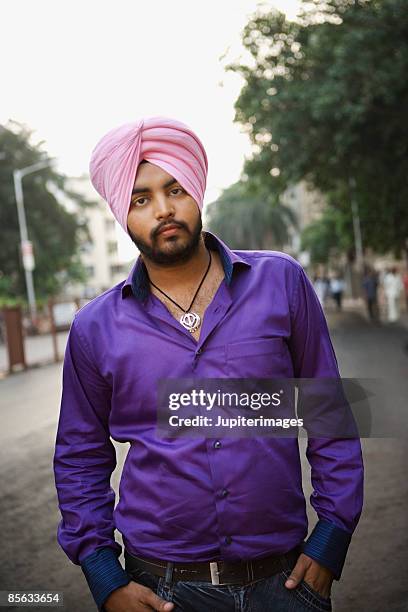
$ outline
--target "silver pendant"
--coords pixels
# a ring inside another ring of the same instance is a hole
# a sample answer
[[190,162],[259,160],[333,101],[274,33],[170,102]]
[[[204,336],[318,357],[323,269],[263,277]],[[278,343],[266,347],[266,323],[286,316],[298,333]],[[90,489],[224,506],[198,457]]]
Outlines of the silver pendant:
[[197,330],[201,323],[200,317],[197,313],[191,312],[185,312],[181,317],[179,321],[183,327],[192,333]]

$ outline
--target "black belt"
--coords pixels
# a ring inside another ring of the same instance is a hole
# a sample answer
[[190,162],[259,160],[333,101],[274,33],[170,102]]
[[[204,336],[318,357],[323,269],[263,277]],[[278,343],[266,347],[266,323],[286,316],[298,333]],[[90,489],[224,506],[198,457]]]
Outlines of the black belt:
[[209,562],[197,562],[183,563],[149,558],[149,559],[133,556],[126,549],[124,553],[126,570],[131,574],[134,570],[140,569],[161,577],[165,577],[167,583],[174,581],[207,581],[215,585],[222,585],[251,582],[258,579],[271,576],[288,567],[293,567],[301,551],[301,544],[283,555],[273,555],[251,560],[235,561],[237,562],[220,560]]

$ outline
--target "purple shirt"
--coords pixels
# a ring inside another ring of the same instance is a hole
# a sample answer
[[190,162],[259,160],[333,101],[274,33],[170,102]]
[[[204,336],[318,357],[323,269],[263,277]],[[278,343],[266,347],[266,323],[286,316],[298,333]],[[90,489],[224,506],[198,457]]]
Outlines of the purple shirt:
[[[286,378],[340,377],[339,370],[321,305],[307,276],[300,264],[290,256],[276,251],[234,251],[211,232],[204,232],[207,247],[219,252],[226,276],[205,312],[198,343],[148,288],[145,266],[139,256],[126,282],[121,282],[80,309],[72,323],[65,354],[61,408],[54,460],[55,477],[62,520],[58,529],[58,541],[72,562],[82,565],[99,606],[109,588],[98,584],[104,595],[95,596],[95,577],[98,573],[98,553],[118,556],[122,548],[114,540],[115,527],[122,533],[124,545],[131,554],[175,561],[193,561],[250,559],[287,551],[306,539],[308,528],[297,438],[262,437],[209,439],[201,438],[160,439],[155,436],[157,379],[162,378]],[[311,502],[320,520],[304,546],[304,552],[330,569],[339,579],[352,533],[361,515],[363,494],[363,465],[359,439],[308,439],[307,457],[311,465],[313,491]],[[110,478],[117,462],[111,438],[119,442],[131,442],[120,482],[120,500],[115,510]]]

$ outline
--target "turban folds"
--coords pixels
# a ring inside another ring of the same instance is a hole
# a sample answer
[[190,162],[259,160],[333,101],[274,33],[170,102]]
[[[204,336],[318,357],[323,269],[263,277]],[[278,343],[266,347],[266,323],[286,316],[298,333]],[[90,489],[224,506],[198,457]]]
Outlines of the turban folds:
[[141,119],[135,122],[125,124],[111,130],[100,140],[92,151],[89,169],[92,184],[103,199],[107,201],[116,219],[127,233],[127,219],[133,187],[138,166],[143,159],[158,166],[173,176],[195,201],[201,211],[204,197],[208,167],[207,157],[203,144],[197,136],[187,125],[167,117],[156,116]]

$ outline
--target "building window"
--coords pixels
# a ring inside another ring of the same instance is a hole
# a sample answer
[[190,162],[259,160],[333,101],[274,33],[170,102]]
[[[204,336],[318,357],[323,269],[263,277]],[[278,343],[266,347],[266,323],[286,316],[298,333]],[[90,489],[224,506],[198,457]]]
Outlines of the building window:
[[79,246],[79,251],[82,253],[89,253],[92,251],[93,245],[91,242],[87,241],[88,242],[85,242]]
[[118,249],[116,241],[108,241],[107,246],[107,248],[108,254],[116,254]]
[[111,276],[113,276],[117,274],[123,274],[124,270],[124,266],[120,264],[115,264],[117,265],[112,265],[110,266],[110,270]]
[[105,219],[105,228],[107,231],[111,231],[114,230],[115,226],[115,221],[111,219]]

